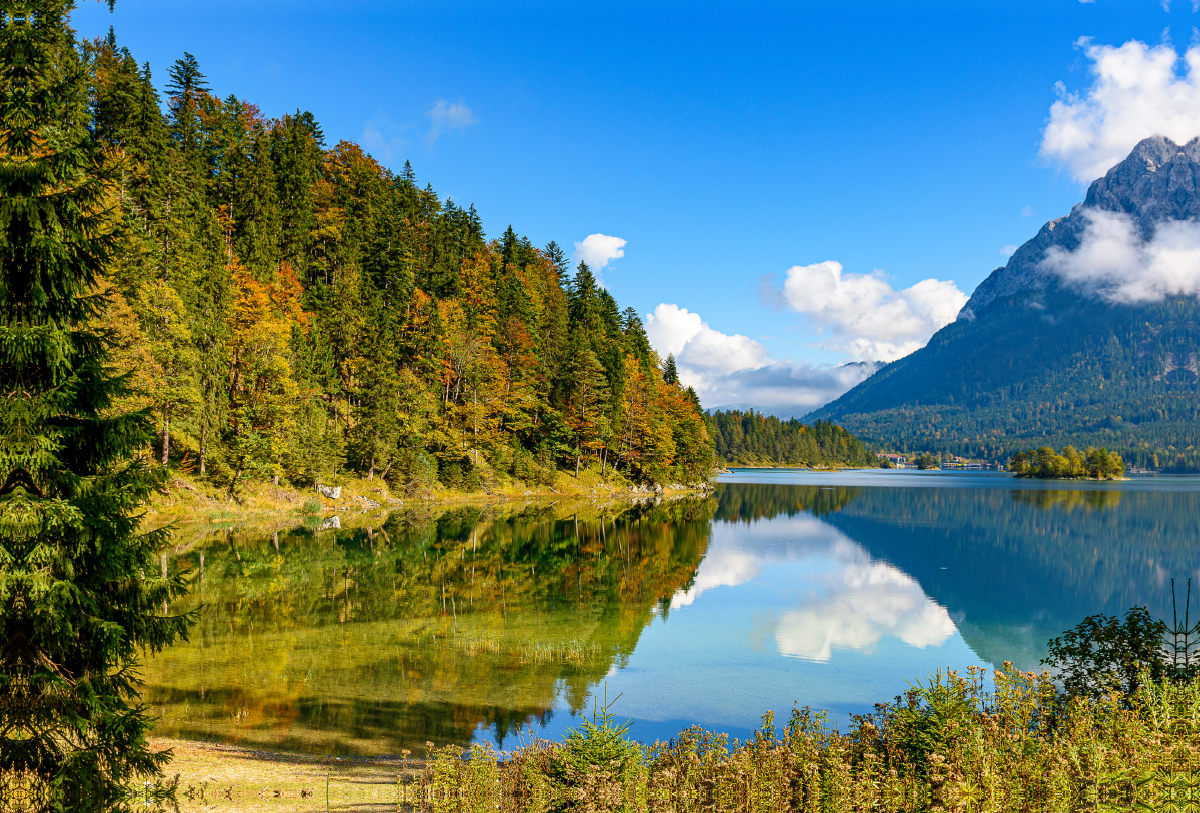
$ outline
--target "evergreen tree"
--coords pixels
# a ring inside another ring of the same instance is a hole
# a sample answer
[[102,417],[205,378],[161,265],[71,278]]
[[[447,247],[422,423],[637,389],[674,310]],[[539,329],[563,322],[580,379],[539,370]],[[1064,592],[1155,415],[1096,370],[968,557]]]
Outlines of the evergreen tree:
[[112,333],[92,324],[103,303],[96,291],[120,239],[115,168],[106,165],[102,147],[89,130],[88,77],[65,19],[75,5],[69,0],[13,0],[6,3],[0,42],[0,784],[0,808],[65,811],[131,810],[139,804],[130,791],[133,781],[158,778],[170,754],[148,750],[148,713],[137,701],[137,653],[155,652],[186,634],[188,618],[166,616],[160,608],[186,591],[181,577],[160,577],[151,560],[166,540],[163,532],[138,533],[137,509],[161,483],[161,469],[150,468],[136,453],[152,441],[153,427],[148,412],[119,413],[113,403],[129,390],[124,379],[109,372]]
[[569,264],[565,253],[556,241],[551,241],[545,246],[544,253],[547,259],[551,262],[560,282],[565,282],[569,271]]
[[663,369],[662,377],[664,382],[671,385],[675,385],[679,383],[677,367],[674,355],[669,353]]

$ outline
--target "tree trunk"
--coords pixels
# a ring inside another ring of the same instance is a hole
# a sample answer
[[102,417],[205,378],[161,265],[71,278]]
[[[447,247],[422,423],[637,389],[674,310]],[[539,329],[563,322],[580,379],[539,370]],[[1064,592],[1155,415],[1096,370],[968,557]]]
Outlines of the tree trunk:
[[239,463],[234,472],[229,485],[227,495],[229,499],[233,499],[235,490],[236,484],[244,468],[244,463]]
[[580,448],[578,444],[577,445],[576,463],[575,470],[575,476],[577,480],[580,470]]
[[199,475],[203,478],[206,474],[207,438],[207,422],[202,420],[201,428],[201,432],[199,456]]
[[163,416],[162,449],[161,463],[164,468],[168,465],[170,445],[170,418],[168,409],[164,407]]
[[368,473],[368,480],[373,482],[373,478],[375,467],[375,458],[373,454],[370,461]]

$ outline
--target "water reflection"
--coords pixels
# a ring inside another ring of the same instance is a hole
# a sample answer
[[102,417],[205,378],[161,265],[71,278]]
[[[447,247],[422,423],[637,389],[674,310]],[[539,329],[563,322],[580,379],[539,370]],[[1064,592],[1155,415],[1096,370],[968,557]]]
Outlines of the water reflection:
[[713,506],[702,501],[605,513],[534,507],[508,515],[468,509],[433,517],[394,515],[382,526],[315,534],[302,531],[255,539],[232,533],[197,541],[172,564],[200,575],[185,608],[204,607],[190,644],[175,647],[146,663],[147,699],[161,715],[158,731],[169,736],[228,740],[296,750],[373,753],[424,749],[424,742],[465,742],[483,725],[501,742],[523,724],[548,722],[557,708],[582,709],[592,689],[611,669],[623,667],[656,608],[689,583],[705,551]]
[[1011,661],[1035,669],[1049,639],[1093,612],[1119,613],[1136,604],[1169,614],[1166,581],[1199,574],[1200,480],[1052,488],[996,476],[772,473],[740,474],[709,499],[621,509],[558,505],[394,515],[381,525],[318,532],[303,529],[271,536],[225,532],[187,543],[170,565],[196,574],[195,592],[180,609],[203,607],[192,641],[147,661],[148,700],[162,716],[159,733],[306,751],[376,753],[477,739],[509,744],[521,725],[559,736],[607,681],[610,697],[624,692],[618,713],[638,720],[634,732],[646,739],[671,736],[693,722],[744,736],[767,708],[784,715],[794,702],[831,710],[836,722],[889,698],[934,669]]
[[823,574],[816,580],[824,589],[822,594],[813,594],[801,609],[787,611],[780,619],[775,635],[779,654],[820,662],[829,662],[834,649],[868,652],[887,634],[911,646],[922,649],[943,644],[957,630],[947,610],[930,599],[915,580],[886,563],[871,561],[869,555],[863,552],[841,570]]
[[861,495],[859,489],[834,489],[815,487],[743,487],[735,485],[722,488],[714,538],[690,588],[680,591],[671,600],[672,610],[689,606],[711,589],[742,586],[760,577],[767,567],[799,566],[797,588],[805,588],[798,607],[784,610],[775,623],[774,638],[778,654],[819,662],[829,661],[835,650],[871,651],[883,636],[891,636],[919,649],[944,643],[957,629],[946,609],[929,598],[917,581],[888,563],[877,560],[853,540],[816,516],[826,517]]

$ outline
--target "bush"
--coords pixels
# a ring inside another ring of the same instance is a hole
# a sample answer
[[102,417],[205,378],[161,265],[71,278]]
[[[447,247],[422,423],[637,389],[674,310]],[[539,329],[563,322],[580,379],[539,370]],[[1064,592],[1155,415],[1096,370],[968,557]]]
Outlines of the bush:
[[580,727],[568,729],[564,745],[555,758],[555,773],[558,780],[570,787],[580,786],[596,775],[603,775],[624,785],[637,775],[645,760],[645,749],[641,744],[629,739],[627,733],[632,720],[616,726],[611,708],[621,695],[609,702],[605,691],[604,705],[594,707],[591,720],[584,720]]
[[1145,607],[1134,607],[1127,611],[1123,623],[1118,617],[1099,614],[1088,617],[1074,628],[1051,640],[1048,645],[1049,655],[1040,662],[1057,669],[1065,690],[1071,695],[1094,698],[1115,690],[1132,697],[1146,677],[1155,682],[1167,677],[1170,666],[1167,661],[1164,646],[1168,628],[1164,622],[1152,619]]
[[788,809],[808,813],[927,813],[935,811],[1074,813],[1080,810],[1167,810],[1195,780],[1188,772],[1200,743],[1200,732],[1191,721],[1200,717],[1200,684],[1143,683],[1133,697],[1065,698],[1047,673],[1022,672],[1007,664],[994,674],[994,691],[979,692],[983,670],[973,669],[967,680],[950,671],[912,689],[916,696],[856,718],[847,734],[828,726],[824,714],[798,708],[779,737],[768,712],[761,730],[745,742],[694,727],[647,750],[627,741],[606,708],[560,745],[539,739],[497,762],[487,752],[448,747],[433,754],[422,778],[405,791],[406,809],[506,813],[574,810],[697,813],[774,813]]
[[436,459],[422,448],[404,448],[397,454],[387,478],[391,487],[404,494],[411,496],[421,494],[430,493],[438,481],[439,467]]

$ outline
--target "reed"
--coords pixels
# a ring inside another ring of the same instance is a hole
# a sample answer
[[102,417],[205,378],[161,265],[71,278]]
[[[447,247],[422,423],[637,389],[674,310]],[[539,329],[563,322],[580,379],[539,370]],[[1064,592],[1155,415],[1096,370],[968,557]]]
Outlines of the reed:
[[[1200,682],[1143,681],[1132,697],[1113,692],[1096,698],[1066,696],[1047,673],[1022,672],[1007,664],[993,674],[993,689],[984,692],[984,670],[938,673],[872,714],[857,716],[845,734],[830,726],[823,713],[797,708],[780,731],[769,712],[755,736],[743,742],[696,727],[648,748],[620,751],[622,758],[611,758],[615,725],[606,709],[578,734],[604,746],[591,749],[578,738],[563,743],[535,740],[503,756],[486,746],[434,748],[420,770],[411,774],[399,792],[400,810],[468,813],[506,811],[669,811],[673,813],[763,813],[787,810],[832,813],[868,811],[1057,812],[1147,810],[1196,810],[1200,791]],[[588,753],[609,754],[588,761]]]

